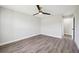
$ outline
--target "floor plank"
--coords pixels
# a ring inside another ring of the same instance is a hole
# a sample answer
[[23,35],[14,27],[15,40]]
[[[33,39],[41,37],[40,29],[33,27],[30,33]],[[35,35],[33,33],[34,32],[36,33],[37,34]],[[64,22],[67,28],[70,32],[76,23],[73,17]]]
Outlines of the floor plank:
[[16,42],[2,46],[0,46],[0,52],[3,53],[77,53],[78,51],[77,47],[75,43],[72,39],[66,37],[62,39],[60,39],[48,36],[44,35],[40,35],[36,36],[26,39]]

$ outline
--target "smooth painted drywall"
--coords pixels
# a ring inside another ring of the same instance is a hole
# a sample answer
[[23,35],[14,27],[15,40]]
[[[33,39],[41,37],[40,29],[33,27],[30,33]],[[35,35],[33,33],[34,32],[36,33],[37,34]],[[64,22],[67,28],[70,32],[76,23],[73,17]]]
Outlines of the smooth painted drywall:
[[76,20],[75,25],[75,41],[79,49],[79,10],[78,8],[75,14],[75,22]]
[[14,40],[15,39],[14,30],[13,24],[14,20],[13,18],[13,14],[10,13],[12,12],[6,9],[2,8],[0,10],[0,22],[1,20],[0,25],[1,33],[0,37],[1,35],[0,44],[1,44],[11,40]]
[[45,35],[51,36],[59,38],[62,38],[64,30],[63,32],[63,18],[59,16],[48,16],[44,18],[42,18],[41,23],[41,33]]
[[[1,28],[0,30],[0,40],[1,38]],[[1,6],[0,8],[0,17],[1,15]],[[0,28],[1,26],[1,20],[0,21]],[[1,16],[0,18],[1,19]]]
[[15,13],[15,19],[14,26],[15,24],[14,28],[15,27],[16,38],[18,39],[19,38],[26,37],[27,35],[27,37],[31,35],[38,34],[39,34],[40,30],[40,19],[38,18],[36,18],[32,16],[24,15],[19,13]]
[[1,35],[0,44],[2,44],[10,42],[17,41],[19,39],[27,38],[35,35],[42,34],[51,36],[55,37],[62,38],[63,34],[63,28],[62,19],[63,21],[62,17],[58,16],[47,16],[41,19],[37,17],[32,16],[22,13],[14,11],[9,9],[3,8],[1,6],[0,13],[0,30],[1,34],[0,32]]
[[73,18],[64,18],[64,34],[72,35],[73,37],[73,29],[72,31],[73,27]]
[[18,39],[20,39],[24,37],[26,37],[26,38],[34,35],[38,35],[40,31],[39,27],[40,25],[40,23],[39,18],[37,18],[33,16],[29,16],[29,15],[17,12],[4,8],[1,8],[0,11],[0,30],[1,34],[0,32],[1,36],[0,34],[1,38],[0,36],[1,40],[0,38],[0,44],[6,43],[7,42],[14,41]]

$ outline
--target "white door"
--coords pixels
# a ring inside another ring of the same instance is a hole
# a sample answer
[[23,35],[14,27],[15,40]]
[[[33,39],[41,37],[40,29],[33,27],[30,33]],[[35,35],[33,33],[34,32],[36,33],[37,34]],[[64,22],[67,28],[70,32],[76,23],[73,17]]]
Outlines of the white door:
[[73,18],[71,18],[71,24],[72,28],[71,26],[72,33],[71,31],[72,35],[72,40],[73,38],[73,28],[74,30],[73,25]]

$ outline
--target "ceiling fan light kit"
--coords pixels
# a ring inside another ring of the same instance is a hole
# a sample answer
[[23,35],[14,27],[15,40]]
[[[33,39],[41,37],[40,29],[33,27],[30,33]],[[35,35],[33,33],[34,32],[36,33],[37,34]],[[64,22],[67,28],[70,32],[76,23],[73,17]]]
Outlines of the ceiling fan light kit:
[[42,14],[40,11],[39,14]]

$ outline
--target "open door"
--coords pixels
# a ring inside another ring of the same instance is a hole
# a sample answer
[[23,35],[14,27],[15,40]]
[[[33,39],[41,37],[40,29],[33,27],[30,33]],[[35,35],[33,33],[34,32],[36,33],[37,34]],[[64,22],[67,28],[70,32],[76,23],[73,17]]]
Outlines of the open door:
[[68,17],[64,18],[64,36],[66,39],[70,39],[74,40],[75,38],[75,17]]

